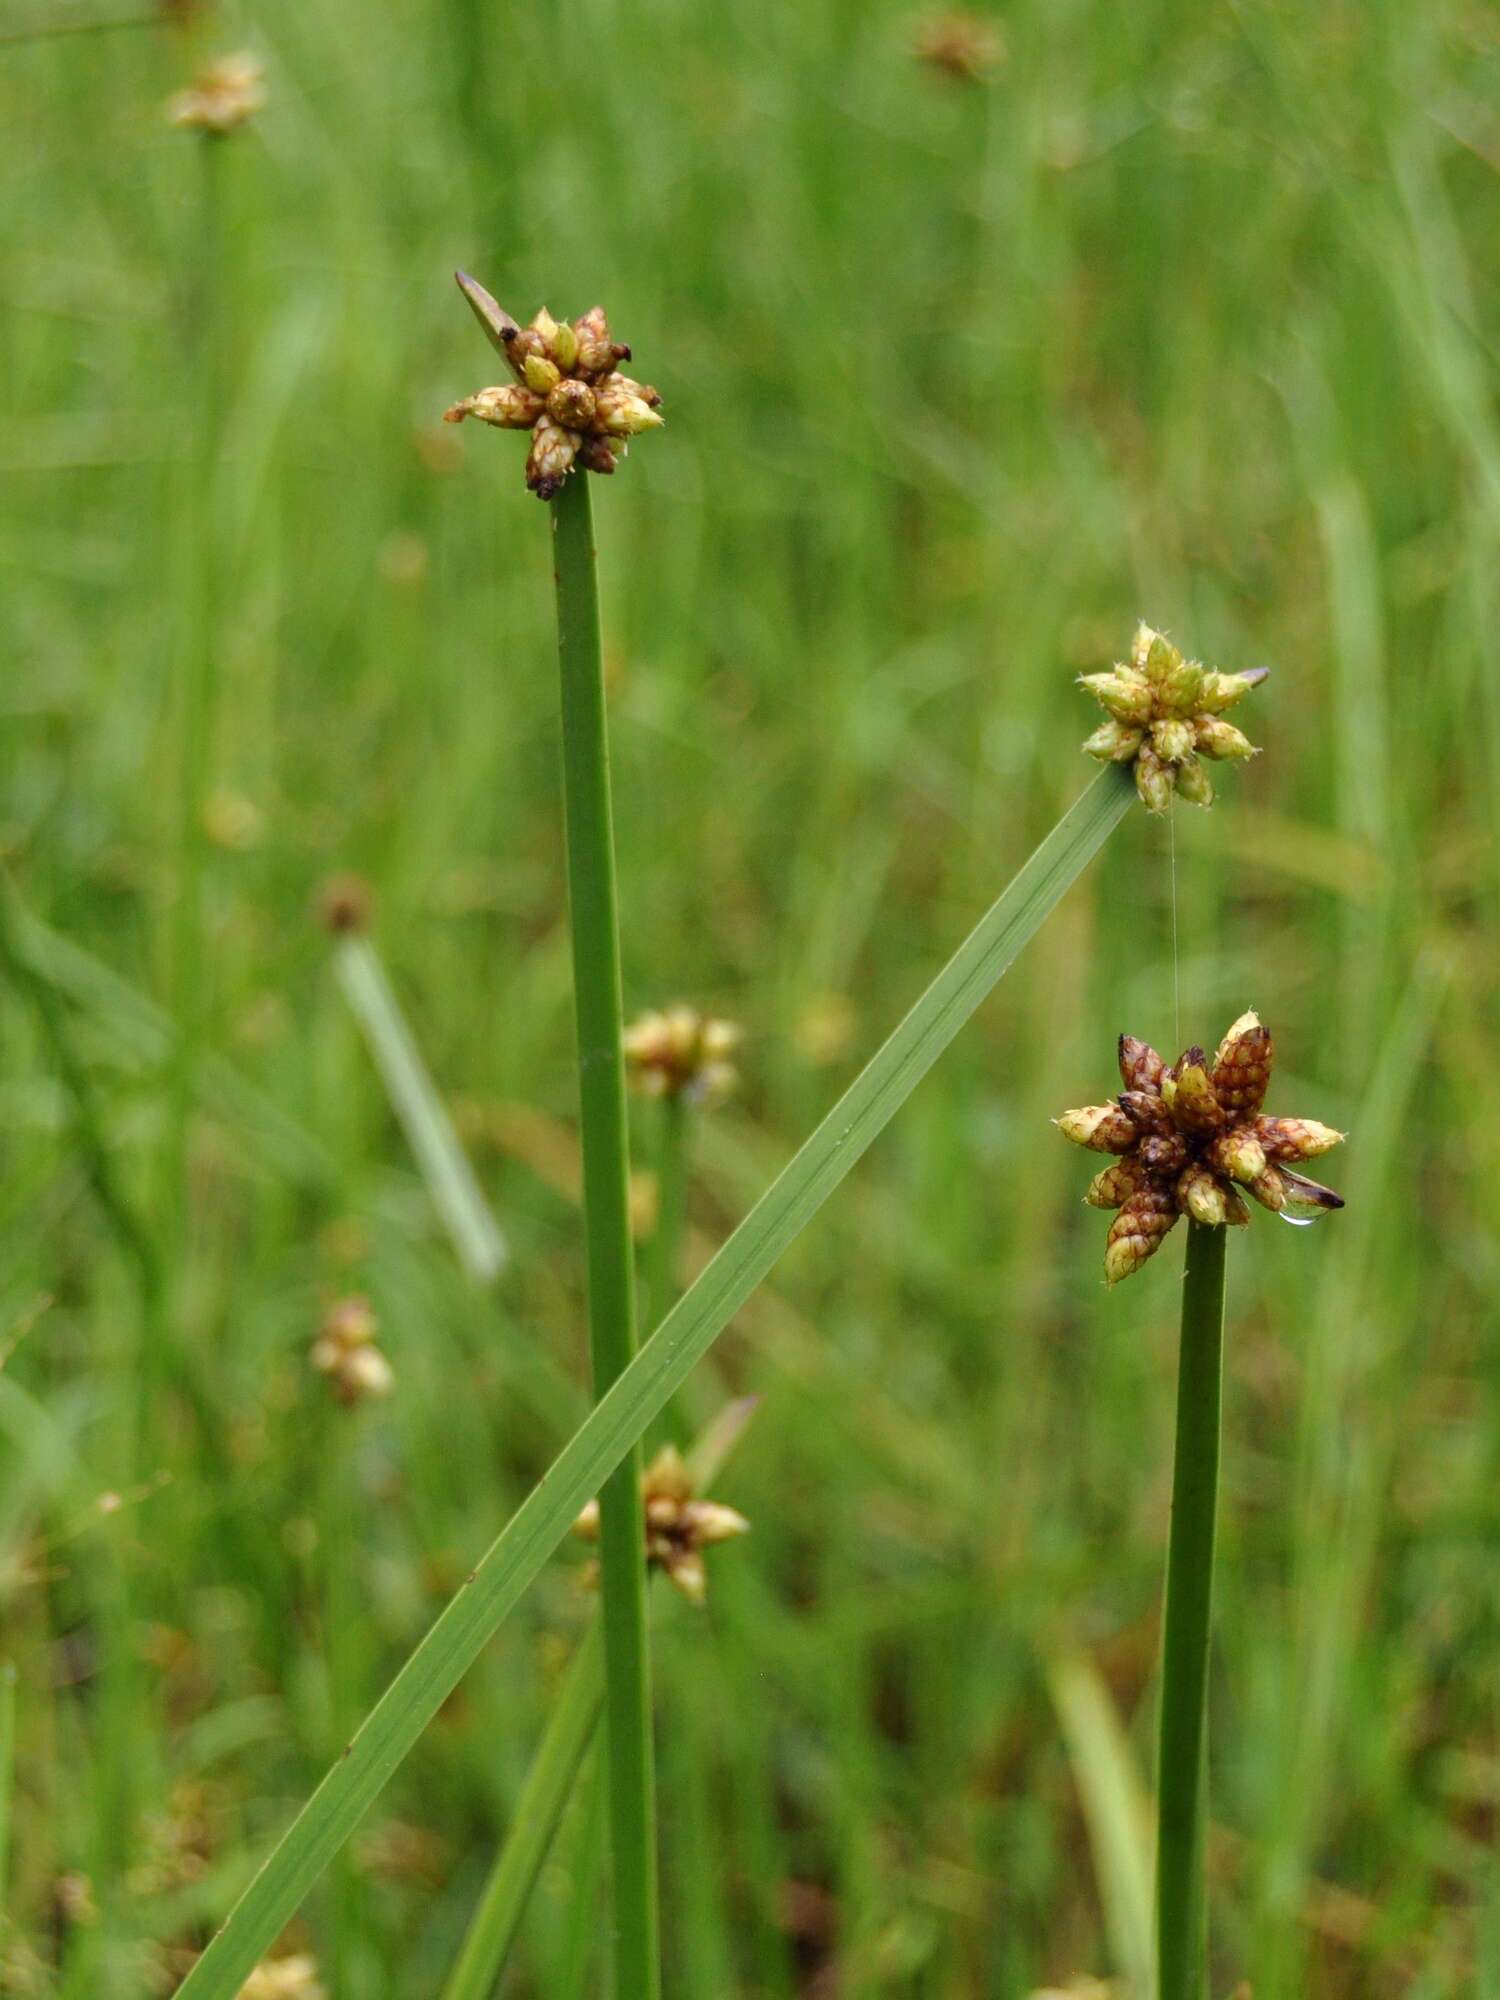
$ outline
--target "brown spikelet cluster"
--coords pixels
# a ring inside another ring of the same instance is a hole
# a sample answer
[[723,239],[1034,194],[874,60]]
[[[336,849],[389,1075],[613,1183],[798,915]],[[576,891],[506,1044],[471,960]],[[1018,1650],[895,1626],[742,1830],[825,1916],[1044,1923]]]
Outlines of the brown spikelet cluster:
[[337,1400],[348,1409],[368,1399],[388,1396],[395,1382],[390,1363],[375,1343],[376,1321],[368,1299],[352,1295],[334,1302],[326,1314],[309,1356],[312,1367],[327,1379]]
[[632,437],[661,424],[659,392],[619,372],[619,362],[631,359],[631,348],[612,339],[603,308],[597,306],[570,323],[556,321],[544,307],[524,329],[475,281],[459,272],[458,284],[490,341],[505,360],[515,380],[481,390],[445,411],[446,422],[458,423],[472,417],[497,427],[531,431],[532,442],[526,465],[526,485],[542,500],[552,499],[576,465],[596,474],[613,474]]
[[[645,1517],[647,1565],[661,1569],[676,1588],[695,1605],[704,1603],[707,1580],[703,1552],[706,1548],[749,1532],[749,1522],[734,1509],[698,1498],[690,1468],[674,1446],[663,1447],[642,1474],[641,1494]],[[574,1534],[589,1542],[598,1540],[600,1517],[597,1501],[590,1501],[575,1523]]]
[[1185,658],[1163,635],[1142,623],[1136,631],[1130,662],[1119,664],[1110,672],[1080,676],[1080,683],[1102,704],[1110,718],[1083,743],[1084,751],[1104,762],[1131,763],[1140,799],[1152,813],[1167,813],[1176,795],[1205,808],[1212,803],[1215,791],[1203,761],[1243,760],[1255,755],[1255,748],[1238,728],[1224,719],[1225,712],[1268,676],[1264,668],[1226,675]]
[[699,1106],[717,1104],[732,1092],[739,1078],[729,1059],[741,1040],[741,1031],[735,1023],[701,1015],[691,1007],[679,1006],[660,1012],[648,1012],[624,1031],[623,1044],[629,1081],[643,1095],[653,1097],[680,1097]]
[[1270,1211],[1338,1209],[1343,1198],[1297,1171],[1293,1163],[1311,1160],[1340,1142],[1345,1135],[1315,1121],[1264,1116],[1262,1109],[1273,1065],[1273,1038],[1253,1011],[1234,1022],[1210,1062],[1201,1047],[1190,1047],[1170,1068],[1150,1045],[1125,1034],[1119,1040],[1119,1063],[1124,1089],[1111,1103],[1070,1110],[1055,1122],[1066,1137],[1085,1148],[1118,1156],[1095,1177],[1084,1198],[1092,1205],[1117,1210],[1106,1241],[1105,1273],[1110,1284],[1135,1272],[1155,1253],[1182,1213],[1207,1226],[1243,1225],[1250,1219],[1241,1188]]
[[960,8],[924,16],[916,25],[911,48],[916,59],[950,81],[966,84],[983,83],[1002,64],[1006,45],[996,22],[989,16]]
[[237,129],[263,108],[266,100],[263,65],[247,51],[217,57],[199,73],[190,87],[174,95],[167,104],[167,117],[172,124],[220,138]]

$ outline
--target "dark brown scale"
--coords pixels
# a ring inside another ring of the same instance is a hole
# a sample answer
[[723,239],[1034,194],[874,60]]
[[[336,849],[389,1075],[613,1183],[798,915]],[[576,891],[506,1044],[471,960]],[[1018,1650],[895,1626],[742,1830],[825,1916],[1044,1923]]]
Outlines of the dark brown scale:
[[1142,1132],[1169,1132],[1172,1128],[1170,1116],[1162,1099],[1153,1093],[1141,1090],[1130,1090],[1120,1094],[1117,1101],[1121,1109]]
[[1158,1092],[1165,1066],[1162,1058],[1156,1050],[1144,1041],[1123,1033],[1119,1038],[1118,1055],[1121,1077],[1127,1091]]
[[1136,1154],[1145,1170],[1152,1175],[1171,1176],[1181,1171],[1188,1159],[1188,1144],[1180,1133],[1173,1132],[1148,1134],[1141,1140]]

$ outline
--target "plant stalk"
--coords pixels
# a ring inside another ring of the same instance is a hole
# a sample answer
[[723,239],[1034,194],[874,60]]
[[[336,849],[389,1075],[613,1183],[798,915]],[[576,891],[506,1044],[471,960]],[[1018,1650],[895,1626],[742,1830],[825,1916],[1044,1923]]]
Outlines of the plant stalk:
[[1226,1229],[1190,1221],[1182,1308],[1172,1507],[1165,1600],[1159,1753],[1156,1918],[1158,2000],[1205,2000],[1207,1985],[1206,1831],[1207,1821],[1207,1682],[1220,1448]]
[[646,1261],[642,1319],[646,1328],[653,1331],[677,1296],[676,1275],[681,1249],[686,1203],[688,1135],[691,1112],[680,1093],[670,1092],[660,1101],[657,1170],[658,1198],[656,1220]]
[[442,2000],[490,2000],[530,1896],[593,1738],[602,1700],[601,1627],[596,1620],[575,1655],[512,1816],[511,1828],[442,1995]]
[[[561,694],[567,853],[577,1026],[591,1358],[595,1397],[603,1397],[635,1356],[636,1340],[621,982],[604,679],[591,507],[587,478],[579,471],[552,502]],[[638,1440],[600,1492],[600,1564],[606,1681],[605,1714],[614,1892],[613,1950],[616,1994],[623,2000],[654,2000],[660,1989],[656,1837],[644,1540],[640,1493],[641,1448]]]

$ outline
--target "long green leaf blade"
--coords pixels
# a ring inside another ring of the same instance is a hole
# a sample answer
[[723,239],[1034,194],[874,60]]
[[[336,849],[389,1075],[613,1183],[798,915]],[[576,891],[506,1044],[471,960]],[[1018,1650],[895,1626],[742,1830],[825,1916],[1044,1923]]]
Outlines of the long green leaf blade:
[[346,935],[335,950],[335,969],[343,994],[360,1027],[440,1219],[469,1278],[486,1285],[498,1274],[506,1259],[506,1245],[416,1045],[379,957],[366,937]]
[[1127,812],[1136,793],[1125,769],[1106,768],[1042,843],[908,1014],[583,1423],[427,1634],[246,1891],[179,1990],[180,2000],[230,2000],[405,1757],[439,1707],[547,1560],[584,1503],[593,1496],[754,1290],[942,1054]]

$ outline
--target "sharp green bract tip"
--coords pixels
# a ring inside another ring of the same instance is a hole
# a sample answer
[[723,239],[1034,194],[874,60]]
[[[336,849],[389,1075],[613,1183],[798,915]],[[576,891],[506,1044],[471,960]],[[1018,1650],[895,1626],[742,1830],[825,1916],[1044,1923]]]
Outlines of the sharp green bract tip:
[[483,286],[463,271],[456,271],[455,278],[459,288],[479,324],[494,348],[503,355],[507,353],[507,344],[519,331],[518,323],[505,312]]

